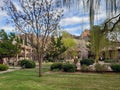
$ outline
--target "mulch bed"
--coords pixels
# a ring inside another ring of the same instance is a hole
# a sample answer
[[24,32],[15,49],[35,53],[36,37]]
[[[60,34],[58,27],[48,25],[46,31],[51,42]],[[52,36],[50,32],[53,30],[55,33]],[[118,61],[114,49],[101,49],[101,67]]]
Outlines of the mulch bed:
[[120,75],[120,72],[108,71],[101,72],[91,71],[85,72],[81,71],[71,72],[65,72],[59,71],[57,72],[49,71],[44,74],[78,74],[85,73],[98,74],[110,74],[119,73]]

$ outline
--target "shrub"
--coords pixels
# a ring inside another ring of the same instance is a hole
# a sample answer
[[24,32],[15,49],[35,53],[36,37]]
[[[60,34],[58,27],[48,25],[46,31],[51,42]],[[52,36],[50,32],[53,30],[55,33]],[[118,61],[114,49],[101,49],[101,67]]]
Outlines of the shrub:
[[23,61],[22,59],[19,63],[22,68],[35,68],[35,66],[36,66],[34,61],[25,59]]
[[109,63],[116,63],[118,61],[111,59],[107,59],[105,60],[104,61],[104,62]]
[[21,61],[23,60],[19,60],[18,62],[18,66],[21,66]]
[[112,64],[111,66],[112,70],[116,72],[120,72],[120,64]]
[[54,60],[50,58],[48,58],[47,61],[49,62],[53,62]]
[[0,71],[4,71],[8,69],[8,66],[6,65],[0,64]]
[[65,63],[65,65],[64,63],[62,67],[64,72],[75,72],[77,67],[76,66],[75,64]]
[[89,70],[89,69],[87,65],[82,65],[81,67],[81,71],[86,72],[90,71]]
[[96,64],[95,65],[95,70],[98,72],[103,72],[108,71],[108,66],[104,64],[100,64],[98,63]]
[[62,69],[62,63],[56,62],[58,63],[53,63],[50,68],[52,71],[58,71]]
[[80,61],[80,64],[83,65],[87,65],[88,66],[93,64],[94,62],[94,60],[90,59],[84,59]]

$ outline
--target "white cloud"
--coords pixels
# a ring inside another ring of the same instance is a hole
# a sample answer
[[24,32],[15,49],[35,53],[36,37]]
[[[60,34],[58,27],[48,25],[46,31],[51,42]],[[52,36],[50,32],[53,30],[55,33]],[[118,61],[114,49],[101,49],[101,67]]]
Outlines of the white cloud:
[[1,21],[1,20],[7,18],[8,17],[6,12],[4,11],[0,11],[0,23]]
[[77,26],[78,27],[66,28],[65,30],[72,32],[74,32],[78,30],[80,30],[89,29],[90,27],[88,23],[87,25]]
[[[8,17],[7,12],[4,10],[0,9],[0,20],[1,20]],[[5,6],[5,3],[4,2],[5,0],[0,0],[0,8]]]
[[[64,18],[60,21],[60,25],[63,26],[73,25],[78,24],[85,23],[89,23],[89,16],[85,16],[77,17],[79,16],[74,16],[72,17]],[[104,13],[99,13],[101,14],[96,14],[95,17],[95,22],[100,21],[98,20],[102,20],[106,18],[106,14]]]
[[69,32],[75,32],[81,29],[81,26],[77,27],[67,28],[65,30]]
[[94,18],[95,16],[95,24],[99,24],[103,22],[105,22],[103,21],[107,18],[106,13],[106,11],[104,10],[100,10],[99,13],[95,14]]
[[73,25],[83,23],[88,23],[89,21],[89,17],[82,16],[84,17],[72,16],[74,17],[63,18],[60,22],[61,27],[62,26]]
[[5,5],[4,1],[7,1],[5,0],[0,0],[0,5],[1,7]]
[[76,27],[68,28],[70,27],[63,29],[66,31],[70,33],[75,35],[80,36],[81,32],[86,29],[90,29],[90,28],[89,24],[84,25],[80,26],[80,25]]
[[0,11],[0,17],[7,16],[7,13],[4,11]]
[[24,12],[23,11],[23,10],[21,6],[19,6],[17,2],[13,2],[13,3],[15,6],[17,10],[18,11]]
[[[73,34],[79,35],[77,33],[82,31],[86,29],[90,29],[89,20],[89,15],[85,16],[80,16],[82,17],[78,16],[74,16],[63,18],[60,22],[60,24],[63,28],[66,27],[65,30]],[[95,24],[99,24],[103,22],[105,20],[106,16],[106,12],[101,10],[99,13],[100,14],[95,14]],[[70,26],[72,27],[69,27]]]
[[1,29],[3,29],[7,32],[13,32],[13,31],[15,28],[11,26],[7,26],[9,25],[5,26],[4,26],[0,28]]

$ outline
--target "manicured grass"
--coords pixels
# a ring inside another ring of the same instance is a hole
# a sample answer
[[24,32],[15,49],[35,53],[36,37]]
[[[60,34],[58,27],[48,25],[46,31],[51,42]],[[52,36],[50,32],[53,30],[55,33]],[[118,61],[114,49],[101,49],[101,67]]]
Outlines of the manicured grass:
[[0,75],[0,90],[120,90],[120,74],[102,74],[84,73],[77,74],[71,73],[56,73],[56,72],[48,74],[48,73],[45,72],[48,71],[49,66],[51,64],[45,65],[44,65],[43,69],[44,73],[43,77],[38,77],[38,70],[36,69],[26,69],[12,72],[1,74]]

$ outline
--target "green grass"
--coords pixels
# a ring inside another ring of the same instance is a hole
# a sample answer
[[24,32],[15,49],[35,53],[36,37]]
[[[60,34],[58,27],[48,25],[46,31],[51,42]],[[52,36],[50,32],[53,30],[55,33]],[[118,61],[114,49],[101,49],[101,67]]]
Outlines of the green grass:
[[48,65],[44,65],[43,70],[44,74],[43,77],[38,77],[38,70],[36,69],[26,69],[12,72],[1,74],[0,75],[0,90],[120,90],[120,76],[119,72],[118,74],[101,74],[83,73],[78,74],[70,73],[56,73],[49,74],[45,73],[48,69],[50,65],[49,63]]

